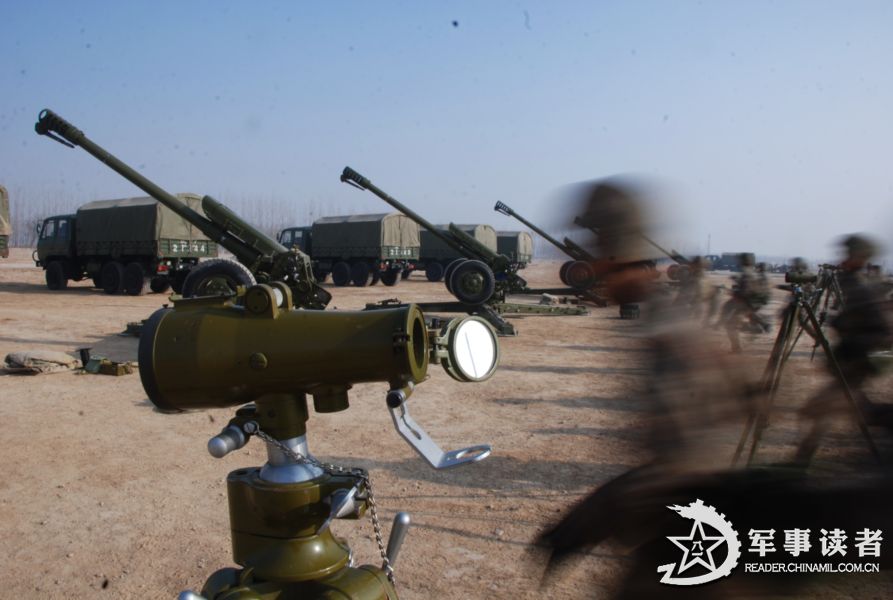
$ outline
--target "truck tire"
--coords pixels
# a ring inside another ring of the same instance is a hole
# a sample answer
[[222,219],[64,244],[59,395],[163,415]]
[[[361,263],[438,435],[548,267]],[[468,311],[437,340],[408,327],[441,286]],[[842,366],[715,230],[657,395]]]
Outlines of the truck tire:
[[400,278],[401,270],[399,269],[389,269],[389,270],[382,272],[380,277],[382,282],[385,286],[391,287],[395,285],[400,281],[401,277]]
[[45,276],[47,288],[54,291],[66,289],[68,283],[68,279],[65,272],[64,264],[60,261],[54,260],[47,265]]
[[578,289],[586,289],[590,287],[594,284],[595,276],[594,272],[590,264],[584,261],[573,261],[568,267],[565,273],[565,278],[568,286]]
[[[456,267],[464,262],[469,259],[462,258],[458,258],[449,263],[445,269],[443,275],[443,279],[445,283],[445,286],[450,293],[452,293],[451,282],[451,276]],[[426,266],[426,274],[427,272],[427,264]]]
[[321,283],[325,282],[325,281],[328,276],[328,272],[325,271],[316,267],[312,267],[312,272],[313,276],[317,283]]
[[163,293],[167,291],[171,288],[172,284],[170,278],[166,276],[156,276],[151,278],[150,283],[150,290],[154,293]]
[[425,274],[429,282],[437,282],[442,280],[444,276],[444,268],[442,264],[438,262],[431,262],[426,265]]
[[193,266],[189,268],[183,268],[176,271],[172,277],[168,276],[173,292],[177,294],[182,294],[183,287],[185,280]]
[[102,288],[101,273],[99,273],[91,277],[92,283],[93,283],[93,287],[96,288],[100,289]]
[[564,262],[561,266],[559,270],[559,278],[562,283],[566,285],[570,285],[567,280],[566,277],[567,270],[574,261],[571,260]]
[[146,271],[142,264],[135,262],[131,262],[125,267],[123,277],[123,287],[126,294],[133,296],[139,296],[145,294],[148,288],[147,284]]
[[495,277],[492,270],[483,262],[475,260],[466,260],[452,270],[450,278],[450,285],[452,294],[463,303],[476,306],[483,304],[492,296],[495,290]]
[[332,279],[335,286],[340,287],[348,285],[351,279],[351,268],[349,264],[343,261],[334,264],[332,270]]
[[369,285],[376,285],[380,280],[382,276],[382,272],[373,264],[370,269],[371,277],[372,275]]
[[116,261],[107,262],[102,268],[101,277],[102,288],[106,294],[115,294],[119,293],[123,290],[124,268],[122,264]]
[[404,280],[408,279],[411,275],[413,270],[412,269],[404,268],[401,273],[400,277]]
[[213,259],[200,263],[191,269],[185,279],[182,290],[182,296],[186,298],[201,296],[209,296],[230,295],[234,294],[239,286],[251,286],[255,284],[255,279],[245,266],[227,259]]
[[356,287],[365,287],[370,283],[371,273],[370,264],[361,261],[354,263],[351,267],[351,280]]

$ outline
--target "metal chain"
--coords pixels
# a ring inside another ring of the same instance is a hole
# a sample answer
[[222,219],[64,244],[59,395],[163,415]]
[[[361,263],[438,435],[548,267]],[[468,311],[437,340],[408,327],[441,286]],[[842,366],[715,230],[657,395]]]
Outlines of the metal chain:
[[313,457],[303,455],[262,431],[256,421],[245,424],[246,433],[255,435],[265,442],[278,448],[284,453],[298,463],[309,464],[317,467],[331,474],[347,474],[360,478],[366,489],[366,498],[368,505],[376,542],[382,559],[382,568],[392,585],[396,586],[396,580],[394,570],[387,555],[383,539],[382,531],[375,500],[370,476],[365,469],[357,467],[346,467],[329,463],[324,463]]

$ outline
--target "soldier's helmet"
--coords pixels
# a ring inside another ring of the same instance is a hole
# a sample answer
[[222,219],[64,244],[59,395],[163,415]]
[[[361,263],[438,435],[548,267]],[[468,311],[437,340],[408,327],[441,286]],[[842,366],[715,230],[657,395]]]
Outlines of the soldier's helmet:
[[844,248],[849,259],[868,260],[876,254],[878,249],[877,244],[862,234],[852,234],[844,237],[839,244]]

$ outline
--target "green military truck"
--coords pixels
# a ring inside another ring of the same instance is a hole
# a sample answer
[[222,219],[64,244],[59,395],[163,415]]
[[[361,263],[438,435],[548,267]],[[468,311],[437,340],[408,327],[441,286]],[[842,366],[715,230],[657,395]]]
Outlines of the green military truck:
[[[459,258],[468,258],[461,254],[431,232],[423,229],[420,233],[421,247],[419,260],[412,266],[417,270],[424,270],[428,280],[432,282],[442,281],[448,265]],[[464,224],[455,226],[472,237],[497,254],[497,234],[493,227],[485,224]],[[449,225],[435,225],[439,230],[448,231]]]
[[523,269],[532,261],[533,255],[533,241],[532,237],[529,233],[521,231],[497,231],[497,251],[501,254],[507,256],[513,262],[518,264],[519,268]]
[[[163,292],[171,287],[179,293],[187,274],[203,258],[217,256],[217,245],[184,219],[152,198],[145,197],[90,202],[80,207],[75,215],[58,215],[47,218],[40,227],[37,248],[34,254],[36,265],[45,269],[47,287],[52,290],[66,289],[69,280],[79,281],[87,277],[92,278],[94,285],[109,294],[124,292],[130,295],[142,295],[148,288],[157,293]],[[191,208],[202,214],[200,195],[183,193],[176,196]]]
[[12,234],[8,195],[5,187],[0,186],[0,257],[5,258],[9,257],[9,239]]
[[352,282],[355,286],[365,286],[379,281],[388,286],[394,286],[400,279],[401,274],[411,268],[412,262],[419,259],[419,225],[401,213],[388,213],[326,217],[316,220],[311,227],[293,227],[282,230],[279,235],[279,242],[286,247],[296,247],[311,257],[315,278],[322,282],[331,272],[333,283],[337,286],[345,286]]

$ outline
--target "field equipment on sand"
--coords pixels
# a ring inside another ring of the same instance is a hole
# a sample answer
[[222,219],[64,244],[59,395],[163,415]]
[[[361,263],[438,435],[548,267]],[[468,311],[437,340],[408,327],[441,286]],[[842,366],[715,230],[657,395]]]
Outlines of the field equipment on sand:
[[454,261],[446,270],[444,277],[447,290],[458,299],[459,303],[428,303],[420,305],[426,310],[460,312],[478,315],[490,322],[502,335],[515,335],[514,327],[501,318],[500,314],[522,312],[528,314],[587,314],[584,308],[546,307],[525,303],[507,303],[507,296],[513,294],[576,293],[567,289],[531,289],[517,273],[519,265],[507,257],[492,250],[452,223],[443,231],[373,184],[370,180],[349,167],[345,167],[340,180],[362,190],[368,190],[415,221],[422,227],[467,258]]
[[[218,459],[244,446],[254,436],[266,444],[267,461],[262,467],[240,468],[227,475],[227,486],[234,561],[243,568],[222,568],[208,578],[200,595],[184,591],[180,599],[328,599],[383,600],[396,598],[393,565],[410,520],[406,513],[398,513],[386,550],[368,471],[325,463],[310,455],[307,441],[308,393],[317,412],[332,413],[349,409],[348,391],[354,383],[386,383],[383,399],[399,434],[434,468],[441,469],[479,461],[491,454],[489,444],[444,452],[409,415],[408,400],[418,384],[426,380],[429,365],[440,363],[452,378],[464,382],[482,382],[495,371],[499,358],[498,340],[490,325],[475,316],[430,323],[415,304],[372,311],[311,311],[291,309],[290,288],[281,281],[240,290],[235,297],[176,298],[173,307],[157,310],[146,323],[139,342],[139,374],[148,397],[160,410],[170,412],[241,406],[226,427],[208,442],[208,452]],[[355,567],[347,541],[332,534],[334,519],[360,519],[368,509],[383,563]]]
[[299,251],[286,248],[240,218],[229,209],[209,196],[203,196],[201,204],[207,217],[201,215],[90,140],[84,133],[51,111],[45,109],[40,114],[35,127],[36,132],[70,147],[79,146],[165,206],[169,208],[233,254],[238,262],[223,259],[207,260],[191,270],[183,283],[183,296],[230,295],[239,287],[247,287],[257,283],[284,282],[290,290],[295,307],[324,309],[332,296],[317,284],[313,276],[309,258]]

